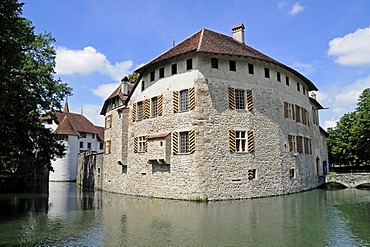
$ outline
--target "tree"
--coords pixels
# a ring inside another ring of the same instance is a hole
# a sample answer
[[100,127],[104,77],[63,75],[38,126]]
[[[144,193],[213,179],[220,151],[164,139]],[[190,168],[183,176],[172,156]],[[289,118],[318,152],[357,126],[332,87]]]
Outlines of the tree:
[[128,75],[128,79],[131,84],[137,83],[135,82],[138,80],[139,76],[139,74],[135,72],[131,73],[133,74]]
[[342,117],[335,128],[329,128],[328,130],[329,136],[327,140],[329,154],[329,158],[332,164],[347,166],[353,166],[369,164],[370,158],[370,146],[369,142],[370,138],[370,89],[366,88],[362,93],[359,98],[356,110],[346,114]]
[[0,64],[0,83],[2,94],[0,100],[0,126],[1,130],[0,153],[0,173],[18,177],[25,177],[30,184],[44,175],[46,170],[51,169],[51,159],[62,156],[64,152],[64,146],[58,142],[50,130],[46,129],[39,119],[40,115],[54,108],[61,108],[61,102],[67,95],[71,94],[71,89],[59,79],[54,79],[55,58],[56,53],[52,43],[56,40],[48,33],[35,35],[31,21],[21,17],[23,4],[15,0],[2,0],[0,4]]

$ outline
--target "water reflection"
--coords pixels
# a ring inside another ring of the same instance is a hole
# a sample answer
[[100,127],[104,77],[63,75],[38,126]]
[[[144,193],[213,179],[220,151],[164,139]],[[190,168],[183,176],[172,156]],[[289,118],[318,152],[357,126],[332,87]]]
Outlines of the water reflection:
[[[323,189],[287,196],[248,200],[201,203],[133,197],[103,192],[82,192],[72,183],[54,183],[50,185],[50,195],[26,195],[0,196],[1,215],[0,228],[0,246],[24,245],[33,246],[38,244],[47,245],[132,246],[132,245],[165,246],[241,245],[246,246],[349,246],[370,245],[368,230],[370,226],[370,191],[353,189],[335,190]],[[14,212],[11,216],[5,217],[5,209],[8,213]]]

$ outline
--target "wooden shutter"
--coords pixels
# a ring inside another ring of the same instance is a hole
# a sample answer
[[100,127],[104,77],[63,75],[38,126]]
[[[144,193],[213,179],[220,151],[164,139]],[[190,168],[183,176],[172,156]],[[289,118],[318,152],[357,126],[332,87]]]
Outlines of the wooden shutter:
[[297,136],[296,138],[297,144],[297,150],[299,153],[303,153],[302,141],[302,137],[301,136]]
[[252,111],[254,109],[253,100],[252,94],[252,90],[248,89],[250,90],[247,90],[247,109],[248,111]]
[[247,174],[248,180],[251,180],[255,178],[255,170],[253,169],[248,169],[248,173]]
[[236,140],[235,142],[236,135],[235,130],[229,130],[229,135],[228,133],[229,141],[229,150],[231,153],[235,153],[236,151]]
[[306,114],[307,113],[306,109],[302,107],[301,109],[302,115],[302,123],[305,125],[307,125],[307,121]]
[[236,105],[235,104],[235,89],[231,87],[229,87],[228,90],[229,105],[229,109],[234,110],[235,110]]
[[288,110],[288,102],[284,102],[284,114],[285,118],[288,118],[289,117]]
[[148,119],[150,116],[150,99],[145,99],[143,103],[143,119]]
[[159,95],[157,99],[157,116],[162,116],[163,112],[163,95]]
[[296,118],[295,105],[293,104],[291,104],[292,112],[292,117],[294,121]]
[[252,132],[251,130],[247,132],[248,140],[248,152],[254,152],[254,135],[253,130]]
[[109,155],[111,152],[112,147],[111,142],[111,140],[108,140],[108,145],[109,143],[108,150]]
[[132,110],[132,121],[135,122],[136,120],[136,103],[133,103]]
[[178,154],[178,145],[179,147],[178,142],[179,136],[178,132],[173,132],[172,135],[172,142],[173,154],[176,155]]
[[195,88],[193,87],[188,90],[189,94],[189,110],[194,110],[195,108]]
[[296,118],[296,122],[300,122],[300,107],[297,105],[295,105],[295,111],[296,115],[295,113]]
[[112,126],[112,115],[113,114],[109,115],[109,128],[113,127]]
[[308,138],[305,137],[304,140],[304,152],[305,154],[309,154],[309,147],[308,142],[309,144]]
[[178,113],[179,111],[179,93],[178,91],[174,91],[173,94],[173,111],[174,113]]
[[293,149],[292,142],[292,136],[290,135],[288,135],[288,150],[290,153]]
[[134,137],[134,153],[138,153],[138,137]]
[[189,153],[191,154],[195,152],[195,132],[196,131],[192,130],[190,131],[189,132]]

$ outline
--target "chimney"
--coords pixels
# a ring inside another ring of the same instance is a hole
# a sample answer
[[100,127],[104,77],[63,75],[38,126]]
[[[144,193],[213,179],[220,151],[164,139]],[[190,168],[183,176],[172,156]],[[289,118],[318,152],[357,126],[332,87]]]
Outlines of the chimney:
[[244,44],[245,43],[244,32],[245,28],[243,23],[236,25],[232,27],[232,35],[233,39]]
[[129,94],[128,85],[129,81],[127,76],[125,76],[125,77],[121,79],[121,81],[123,84],[121,86],[121,91],[123,95],[127,95]]

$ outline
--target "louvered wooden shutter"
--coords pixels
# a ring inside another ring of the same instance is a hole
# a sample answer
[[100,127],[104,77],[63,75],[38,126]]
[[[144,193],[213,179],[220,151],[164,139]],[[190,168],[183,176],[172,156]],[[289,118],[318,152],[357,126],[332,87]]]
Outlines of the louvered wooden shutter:
[[134,153],[138,153],[138,137],[134,137]]
[[192,130],[190,131],[189,132],[189,153],[192,154],[195,152],[195,132],[196,131]]
[[253,100],[252,94],[252,90],[248,89],[250,90],[247,90],[247,109],[248,111],[252,111],[254,109]]
[[132,110],[132,121],[135,122],[136,120],[136,103],[133,103]]
[[178,154],[178,149],[179,147],[178,142],[179,136],[178,132],[173,132],[172,135],[172,144],[173,154],[176,155]]
[[295,106],[294,104],[291,104],[292,112],[292,117],[294,121],[296,119],[296,115]]
[[293,149],[292,144],[292,136],[290,135],[288,135],[288,150],[290,153]]
[[254,147],[254,135],[253,131],[249,131],[247,132],[248,140],[248,152],[254,152],[255,148]]
[[235,130],[229,130],[229,135],[228,133],[229,141],[229,150],[231,153],[235,153],[236,151],[236,143],[235,138],[236,140],[236,135]]
[[305,108],[302,107],[301,109],[302,115],[302,123],[305,125],[307,125],[307,121],[305,120],[307,120],[306,116],[306,112],[307,112]]
[[159,95],[157,99],[157,116],[162,116],[163,112],[163,95]]
[[300,122],[300,107],[297,105],[295,105],[295,109],[296,115],[295,113],[296,118],[296,122]]
[[109,115],[109,128],[113,127],[112,126],[112,115],[113,114]]
[[235,92],[234,88],[230,87],[229,86],[228,91],[229,105],[229,109],[234,110],[235,110],[236,105],[235,104]]
[[173,111],[174,113],[178,113],[179,111],[179,93],[178,91],[174,91],[173,94]]
[[284,102],[284,114],[285,118],[288,118],[289,117],[288,110],[288,102]]
[[195,108],[195,88],[193,87],[188,90],[189,94],[189,110],[194,110]]
[[296,138],[297,144],[297,150],[299,153],[303,153],[302,142],[302,137],[301,136],[297,136]]
[[308,137],[307,139],[305,136],[304,141],[304,152],[305,154],[309,154]]
[[150,99],[145,99],[143,103],[143,119],[148,119],[150,116]]

